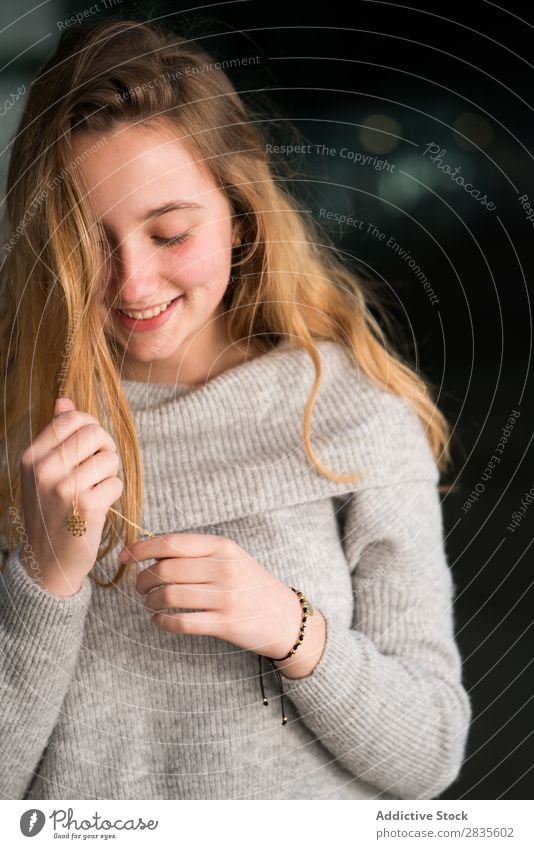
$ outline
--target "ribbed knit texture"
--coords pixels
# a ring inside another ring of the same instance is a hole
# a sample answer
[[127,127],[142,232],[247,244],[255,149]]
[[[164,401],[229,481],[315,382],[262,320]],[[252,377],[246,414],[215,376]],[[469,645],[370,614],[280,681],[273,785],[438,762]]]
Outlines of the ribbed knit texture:
[[[471,713],[453,629],[454,588],[445,553],[437,469],[420,421],[407,401],[382,391],[355,366],[338,343],[318,342],[324,375],[312,418],[312,447],[325,467],[341,475],[366,471],[355,484],[329,482],[310,462],[303,444],[303,413],[313,384],[314,368],[309,355],[284,343],[269,353],[232,368],[198,387],[123,381],[140,440],[144,477],[143,527],[157,533],[190,532],[227,535],[287,585],[298,588],[322,611],[327,623],[327,645],[312,674],[296,680],[282,676],[288,725],[281,725],[279,692],[272,667],[264,663],[267,708],[261,700],[257,654],[210,636],[172,634],[157,629],[130,581],[116,589],[100,589],[87,577],[77,595],[63,599],[43,590],[23,569],[18,550],[4,553],[5,565],[0,577],[1,674],[0,679],[0,796],[5,799],[286,799],[435,798],[460,772]],[[117,570],[120,544],[93,569],[96,576],[109,579]]]

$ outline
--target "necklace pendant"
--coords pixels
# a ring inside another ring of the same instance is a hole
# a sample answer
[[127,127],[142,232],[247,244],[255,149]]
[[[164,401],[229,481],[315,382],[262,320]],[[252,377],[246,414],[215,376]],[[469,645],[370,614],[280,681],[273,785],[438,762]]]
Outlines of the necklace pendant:
[[76,508],[74,508],[72,513],[69,517],[67,521],[67,527],[70,532],[73,536],[81,536],[85,534],[87,529],[87,523],[85,519],[83,519]]

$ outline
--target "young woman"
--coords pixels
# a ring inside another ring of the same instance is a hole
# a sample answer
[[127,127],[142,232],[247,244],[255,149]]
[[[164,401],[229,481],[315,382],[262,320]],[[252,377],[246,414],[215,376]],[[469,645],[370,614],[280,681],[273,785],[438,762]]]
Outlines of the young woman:
[[425,382],[382,341],[360,281],[342,265],[283,187],[265,153],[260,130],[223,72],[200,47],[148,23],[125,20],[65,30],[55,54],[32,85],[11,154],[7,191],[10,231],[3,270],[1,336],[4,447],[1,501],[4,563],[0,579],[2,666],[0,679],[1,793],[4,798],[283,799],[433,798],[450,785],[461,769],[470,715],[453,628],[453,585],[445,554],[438,481],[448,459],[448,428]]

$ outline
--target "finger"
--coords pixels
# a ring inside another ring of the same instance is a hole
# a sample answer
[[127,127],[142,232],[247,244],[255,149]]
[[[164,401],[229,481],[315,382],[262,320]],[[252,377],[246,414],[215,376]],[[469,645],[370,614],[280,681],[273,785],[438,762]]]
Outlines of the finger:
[[93,490],[105,479],[116,477],[119,470],[120,460],[118,455],[115,451],[103,450],[89,458],[73,470],[73,474],[77,476],[78,486],[79,493],[89,490]]
[[99,424],[95,416],[83,411],[73,409],[66,411],[55,417],[37,437],[33,444],[41,456],[54,450],[67,440],[81,428],[87,425],[94,424]]
[[220,545],[222,537],[211,534],[176,533],[156,536],[130,544],[121,554],[120,558],[122,562],[141,561],[148,559],[155,559],[189,557],[204,557],[213,554]]
[[75,467],[84,463],[84,461],[93,459],[101,452],[116,452],[116,445],[110,434],[103,429],[98,423],[89,423],[81,428],[66,439],[61,447],[61,451],[66,465],[69,470],[73,471]]
[[183,558],[162,560],[144,569],[138,574],[136,582],[136,589],[139,593],[143,594],[158,586],[166,584],[203,584],[215,582],[218,574],[218,564],[206,558]]
[[[76,437],[71,437],[72,442],[68,441],[69,448],[57,450],[41,460],[38,467],[43,479],[48,487],[52,487],[60,482],[67,486],[67,490],[77,488],[78,493],[91,489],[105,478],[116,476],[119,469],[120,459],[116,451],[103,448],[94,454],[90,454],[87,459],[83,460],[82,452],[76,452]],[[98,439],[101,445],[107,445],[107,439]]]
[[218,636],[220,625],[220,614],[209,612],[192,612],[183,614],[173,613],[156,612],[151,616],[151,620],[160,630],[175,633],[214,636]]
[[43,437],[46,433],[46,442],[49,449],[53,448],[65,441],[73,433],[83,425],[91,423],[98,423],[96,417],[87,412],[76,409],[74,403],[68,398],[61,397],[56,399],[54,407],[54,417],[47,427],[43,432]]
[[155,611],[176,608],[190,608],[197,611],[220,610],[224,604],[224,594],[222,589],[207,590],[205,585],[198,585],[190,584],[186,586],[173,584],[169,584],[148,592],[142,602],[147,609]]
[[54,451],[80,427],[97,421],[95,417],[87,413],[75,410],[69,410],[56,417],[40,432],[26,449],[27,456],[26,461],[29,466],[33,468],[36,463]]
[[55,399],[54,405],[53,416],[56,417],[60,415],[64,412],[70,411],[75,409],[75,405],[72,400],[64,396],[60,396],[59,398]]

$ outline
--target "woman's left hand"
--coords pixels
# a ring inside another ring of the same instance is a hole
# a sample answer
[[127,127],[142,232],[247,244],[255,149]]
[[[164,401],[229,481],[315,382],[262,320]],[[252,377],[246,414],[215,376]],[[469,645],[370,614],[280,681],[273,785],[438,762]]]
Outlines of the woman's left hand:
[[[139,573],[135,589],[145,595],[144,605],[153,612],[152,620],[160,629],[173,633],[209,635],[228,641],[242,648],[269,657],[280,658],[287,654],[297,640],[302,619],[301,605],[295,593],[232,540],[214,534],[172,533],[149,538],[129,545],[130,557],[120,557],[122,562],[141,561],[154,558],[158,561]],[[193,608],[195,612],[182,613],[162,612],[171,608]]]

